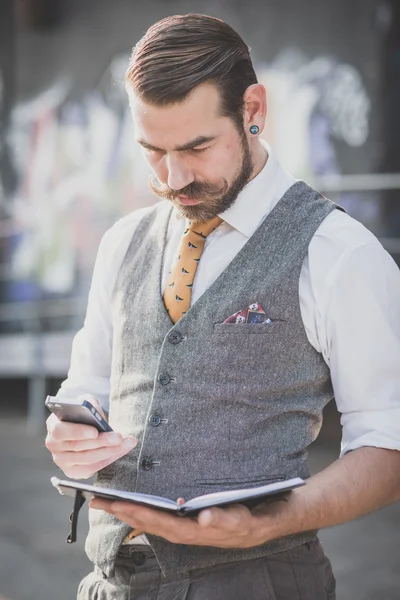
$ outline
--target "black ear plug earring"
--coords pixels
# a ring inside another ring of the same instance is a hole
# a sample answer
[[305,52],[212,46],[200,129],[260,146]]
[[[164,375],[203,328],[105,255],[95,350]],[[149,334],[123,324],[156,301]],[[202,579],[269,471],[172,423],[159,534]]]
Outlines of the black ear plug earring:
[[259,127],[256,125],[252,125],[250,128],[250,132],[254,135],[257,135],[255,134],[259,133]]

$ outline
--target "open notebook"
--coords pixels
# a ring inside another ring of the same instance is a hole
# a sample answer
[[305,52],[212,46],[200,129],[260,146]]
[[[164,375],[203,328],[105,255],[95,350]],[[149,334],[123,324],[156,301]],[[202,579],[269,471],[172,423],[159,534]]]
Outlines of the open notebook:
[[56,477],[51,477],[51,483],[62,494],[74,497],[79,490],[86,499],[97,497],[134,503],[176,513],[183,516],[196,514],[203,509],[214,506],[224,506],[235,503],[254,504],[254,500],[260,500],[265,497],[282,494],[305,484],[304,480],[298,477],[257,487],[237,490],[222,491],[199,496],[191,499],[181,504],[176,501],[163,497],[96,486],[72,480],[61,480]]

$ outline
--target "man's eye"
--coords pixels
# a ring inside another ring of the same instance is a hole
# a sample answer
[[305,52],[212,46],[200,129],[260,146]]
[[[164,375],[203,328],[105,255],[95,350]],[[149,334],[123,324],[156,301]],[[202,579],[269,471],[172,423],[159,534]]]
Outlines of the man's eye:
[[209,149],[211,147],[205,147],[203,148],[194,148],[193,147],[192,152],[196,153],[200,153],[205,151]]
[[144,148],[145,156],[152,160],[158,160],[162,157],[164,153],[160,150],[149,148]]

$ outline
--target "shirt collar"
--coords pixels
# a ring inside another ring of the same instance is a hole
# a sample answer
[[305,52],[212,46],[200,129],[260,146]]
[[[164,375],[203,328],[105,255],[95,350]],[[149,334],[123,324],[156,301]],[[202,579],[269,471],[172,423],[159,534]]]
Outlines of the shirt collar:
[[235,202],[230,208],[219,215],[222,219],[232,227],[247,237],[250,238],[262,221],[269,213],[275,205],[278,200],[275,193],[279,176],[283,171],[279,163],[275,154],[269,145],[262,141],[262,142],[268,153],[268,158],[263,168],[243,189],[239,194]]

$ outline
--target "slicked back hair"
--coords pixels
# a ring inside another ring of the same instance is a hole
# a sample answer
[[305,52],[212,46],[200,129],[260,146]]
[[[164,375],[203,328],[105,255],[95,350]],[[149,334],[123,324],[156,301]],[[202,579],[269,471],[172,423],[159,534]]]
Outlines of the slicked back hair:
[[257,79],[250,56],[250,50],[241,37],[233,28],[221,20],[210,16],[198,14],[186,14],[167,17],[151,26],[133,49],[126,75],[125,82],[128,93],[132,91],[145,103],[157,106],[167,106],[181,102],[201,83],[209,82],[215,84],[221,95],[221,116],[231,117],[240,132],[243,132],[243,96],[248,86],[257,83]]

